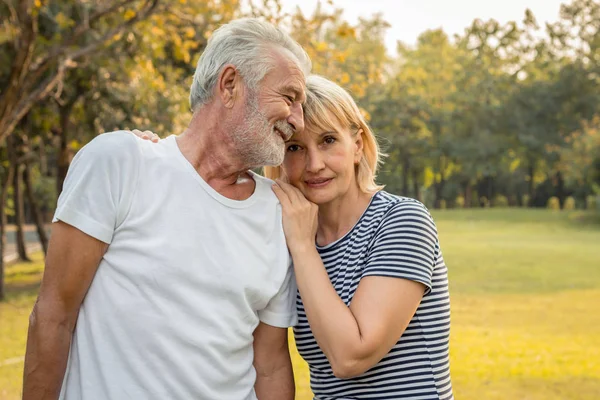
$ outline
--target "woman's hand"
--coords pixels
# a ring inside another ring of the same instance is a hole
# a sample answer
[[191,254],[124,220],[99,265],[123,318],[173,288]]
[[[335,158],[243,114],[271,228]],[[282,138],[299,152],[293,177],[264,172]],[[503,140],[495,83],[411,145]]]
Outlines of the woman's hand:
[[145,140],[150,140],[154,143],[157,143],[160,139],[160,137],[152,132],[152,131],[147,130],[142,132],[142,131],[135,129],[131,131],[131,132],[137,136]]
[[315,248],[315,239],[318,223],[318,206],[312,202],[308,201],[300,191],[291,185],[276,179],[276,183],[273,187],[274,192],[278,198],[282,206],[283,222],[283,227],[288,247],[292,254],[297,251],[302,252],[306,249]]

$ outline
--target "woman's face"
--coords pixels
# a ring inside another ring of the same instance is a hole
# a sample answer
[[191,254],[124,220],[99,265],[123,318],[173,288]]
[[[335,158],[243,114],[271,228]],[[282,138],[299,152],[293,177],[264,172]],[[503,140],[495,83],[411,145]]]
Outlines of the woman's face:
[[316,204],[325,204],[344,197],[345,195],[358,189],[356,177],[356,168],[362,156],[362,135],[335,123],[334,129],[324,131],[308,124],[301,133],[294,134],[286,144],[286,151],[284,161],[281,167],[289,182],[300,190],[308,200]]

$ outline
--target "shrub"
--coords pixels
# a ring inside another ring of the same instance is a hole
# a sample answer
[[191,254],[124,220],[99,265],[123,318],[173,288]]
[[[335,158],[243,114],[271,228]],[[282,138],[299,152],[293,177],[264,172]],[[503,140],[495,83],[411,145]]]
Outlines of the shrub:
[[486,208],[490,207],[490,203],[487,197],[485,196],[481,196],[480,199],[480,205],[485,208]]
[[508,207],[509,205],[507,197],[503,195],[496,195],[493,201],[493,206],[496,207]]
[[445,199],[441,199],[440,202],[440,209],[445,209],[447,208],[447,204]]
[[599,202],[598,201],[597,197],[593,195],[588,195],[586,198],[586,208],[590,210],[595,210],[599,208],[598,205]]
[[475,208],[480,206],[480,201],[478,193],[476,190],[473,190],[471,194],[471,198],[470,200],[471,204],[468,206]]
[[560,210],[560,204],[559,199],[555,196],[553,196],[549,198],[547,202],[547,208],[553,210]]
[[458,196],[455,201],[455,206],[459,208],[464,208],[465,204],[465,198],[462,196]]
[[575,199],[571,196],[570,196],[566,198],[563,207],[564,210],[574,210],[575,208]]

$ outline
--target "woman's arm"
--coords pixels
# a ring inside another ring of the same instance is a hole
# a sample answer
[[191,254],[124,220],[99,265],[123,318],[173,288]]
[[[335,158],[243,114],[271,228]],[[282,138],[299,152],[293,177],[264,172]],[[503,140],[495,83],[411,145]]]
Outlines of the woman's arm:
[[412,318],[421,300],[425,290],[425,285],[411,280],[377,276],[367,276],[362,279],[353,298],[350,307],[346,306],[333,287],[326,272],[322,261],[313,244],[316,230],[317,206],[307,201],[297,189],[282,182],[273,188],[282,204],[286,237],[293,260],[297,283],[311,329],[317,342],[330,362],[334,375],[340,378],[349,378],[362,374],[380,361],[398,341]]
[[389,277],[369,276],[361,279],[350,306],[346,306],[333,288],[319,255],[314,246],[304,248],[292,245],[290,249],[294,263],[297,283],[309,323],[316,340],[330,362],[334,375],[340,378],[349,378],[362,374],[380,361],[398,341],[412,318],[422,298],[425,287],[419,282]]
[[147,130],[142,132],[142,131],[135,129],[134,128],[131,132],[135,135],[145,140],[149,140],[154,143],[157,143],[160,139],[160,137],[151,131]]

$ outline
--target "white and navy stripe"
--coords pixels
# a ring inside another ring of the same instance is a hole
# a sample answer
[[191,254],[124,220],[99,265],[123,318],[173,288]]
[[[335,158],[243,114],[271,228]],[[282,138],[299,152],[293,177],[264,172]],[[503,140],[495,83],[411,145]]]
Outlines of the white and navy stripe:
[[426,286],[425,294],[414,316],[399,341],[379,363],[360,376],[352,379],[338,379],[334,375],[327,359],[317,344],[309,326],[300,296],[297,297],[299,320],[294,332],[298,351],[309,364],[312,390],[317,400],[379,399],[446,400],[453,399],[449,370],[448,344],[449,340],[450,316],[447,271],[439,245],[435,224],[427,209],[419,201],[392,195],[382,190],[375,194],[369,206],[352,230],[334,243],[317,248],[333,285],[341,299],[349,306],[361,278],[365,276],[382,276],[406,279],[420,282]]

